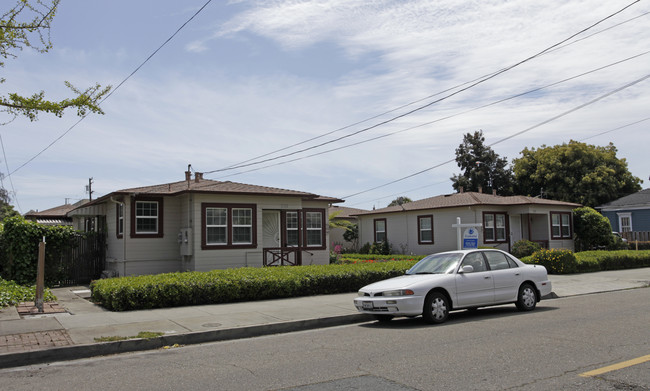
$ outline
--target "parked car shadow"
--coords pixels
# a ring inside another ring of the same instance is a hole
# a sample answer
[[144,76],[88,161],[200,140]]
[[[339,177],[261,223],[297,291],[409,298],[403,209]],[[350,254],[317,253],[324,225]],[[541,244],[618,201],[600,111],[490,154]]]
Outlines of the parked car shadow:
[[451,326],[458,324],[498,318],[518,316],[525,316],[537,313],[554,311],[559,308],[552,306],[543,304],[537,306],[535,310],[527,312],[523,312],[519,310],[513,305],[505,305],[490,307],[480,308],[476,310],[460,310],[450,312],[448,320],[444,323],[436,325],[427,324],[423,320],[421,316],[413,317],[397,317],[388,322],[373,321],[359,324],[359,327],[370,328],[380,328],[384,329],[397,328],[421,329],[433,327],[442,327]]

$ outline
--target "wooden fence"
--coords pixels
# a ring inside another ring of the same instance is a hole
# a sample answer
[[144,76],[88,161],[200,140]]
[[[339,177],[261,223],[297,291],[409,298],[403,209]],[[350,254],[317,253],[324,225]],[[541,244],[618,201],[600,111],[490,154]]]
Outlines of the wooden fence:
[[627,242],[631,249],[649,248],[647,247],[650,246],[650,231],[636,231],[632,232],[622,232],[621,237],[627,240]]
[[101,233],[93,234],[77,235],[71,239],[67,246],[62,249],[60,256],[56,257],[53,265],[47,265],[55,273],[54,280],[59,286],[70,286],[87,284],[91,281],[99,278],[105,267],[106,252],[105,241],[105,236]]

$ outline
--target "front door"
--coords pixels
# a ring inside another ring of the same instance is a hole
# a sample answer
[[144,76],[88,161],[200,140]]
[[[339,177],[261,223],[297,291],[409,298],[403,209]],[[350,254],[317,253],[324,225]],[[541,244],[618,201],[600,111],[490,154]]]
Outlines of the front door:
[[277,248],[281,247],[280,211],[263,211],[263,248]]

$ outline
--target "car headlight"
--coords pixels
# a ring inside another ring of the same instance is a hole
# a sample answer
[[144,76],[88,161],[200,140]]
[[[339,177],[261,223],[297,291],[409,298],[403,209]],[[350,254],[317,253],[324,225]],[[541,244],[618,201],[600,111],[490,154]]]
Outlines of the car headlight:
[[358,296],[361,296],[359,297],[364,296],[365,296],[365,293],[361,291],[358,291]]
[[401,296],[414,295],[414,291],[410,290],[411,289],[408,289],[404,290],[398,290],[384,291],[381,296]]

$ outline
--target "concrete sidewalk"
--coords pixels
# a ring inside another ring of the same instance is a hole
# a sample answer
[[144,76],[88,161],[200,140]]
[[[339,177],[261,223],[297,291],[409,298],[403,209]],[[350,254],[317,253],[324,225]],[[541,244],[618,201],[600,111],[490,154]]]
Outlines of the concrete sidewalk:
[[[352,303],[356,293],[304,297],[275,300],[122,312],[110,312],[88,301],[90,293],[87,287],[53,288],[58,301],[44,314],[29,314],[29,309],[22,308],[22,315],[17,307],[4,308],[0,312],[0,368],[11,367],[119,353],[257,336],[326,327],[372,320],[369,316],[358,313]],[[550,275],[553,286],[552,298],[645,287],[650,286],[650,268],[567,275]],[[97,343],[94,338],[107,337],[132,337],[143,331],[164,332],[162,337],[150,339],[131,339],[123,341]]]

